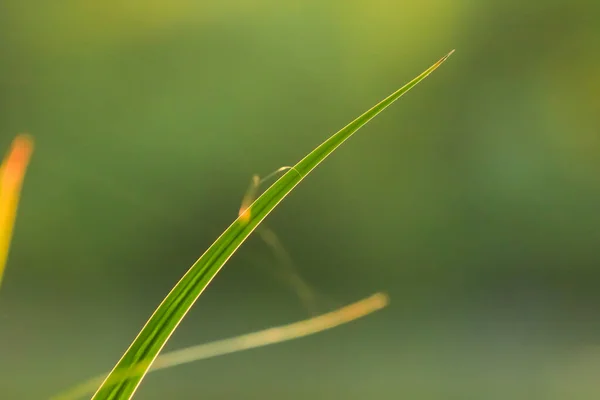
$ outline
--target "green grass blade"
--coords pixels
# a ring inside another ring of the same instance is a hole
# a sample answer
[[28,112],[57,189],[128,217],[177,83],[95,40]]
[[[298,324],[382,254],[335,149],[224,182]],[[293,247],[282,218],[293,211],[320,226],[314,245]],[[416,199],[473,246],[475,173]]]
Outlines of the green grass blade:
[[240,215],[192,266],[171,291],[155,311],[134,341],[94,395],[92,400],[126,400],[131,398],[139,385],[145,374],[167,341],[196,300],[225,263],[252,232],[292,189],[330,154],[355,132],[441,65],[452,53],[444,57],[411,81],[343,128],[310,153],[274,183],[249,207]]

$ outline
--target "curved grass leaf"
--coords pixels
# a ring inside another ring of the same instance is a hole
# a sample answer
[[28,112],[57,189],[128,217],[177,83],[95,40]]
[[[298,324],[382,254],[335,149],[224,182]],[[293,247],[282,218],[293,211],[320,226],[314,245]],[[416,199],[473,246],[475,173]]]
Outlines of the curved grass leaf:
[[[380,292],[359,301],[330,312],[305,320],[256,332],[173,351],[159,356],[147,372],[151,372],[169,368],[188,363],[232,353],[269,345],[299,338],[327,330],[352,321],[370,314],[385,307],[389,304],[389,297],[384,293]],[[49,400],[76,400],[94,391],[103,380],[106,374],[104,374],[87,381],[61,394],[54,396]],[[113,379],[120,379],[126,376],[118,375]],[[136,371],[129,371],[131,377]]]
[[94,395],[92,400],[126,400],[131,398],[148,370],[171,335],[202,292],[229,258],[261,222],[279,203],[290,192],[319,164],[355,132],[436,69],[450,56],[451,52],[404,86],[379,103],[332,136],[310,153],[276,181],[233,222],[225,231],[193,265],[171,291],[155,311],[134,341]]

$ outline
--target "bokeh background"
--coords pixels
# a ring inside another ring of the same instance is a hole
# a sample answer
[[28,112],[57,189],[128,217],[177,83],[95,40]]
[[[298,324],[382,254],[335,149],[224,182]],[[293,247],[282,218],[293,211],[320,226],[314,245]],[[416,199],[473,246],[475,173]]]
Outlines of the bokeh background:
[[[454,48],[458,51],[440,69],[345,144],[288,197],[266,221],[284,243],[303,277],[320,296],[344,305],[383,289],[391,295],[391,307],[348,325],[300,340],[212,359],[148,375],[136,399],[597,399],[600,395],[600,212],[600,52],[600,3],[592,0],[499,1],[447,0],[317,0],[135,1],[1,0],[0,5],[0,149],[7,149],[14,135],[27,130],[36,138],[36,149],[25,182],[10,259],[0,295],[0,399],[42,399],[113,366],[159,302],[194,261],[234,219],[250,178],[296,162],[331,134]],[[275,277],[281,266],[263,242],[252,237],[218,275],[167,345],[174,349],[304,319],[308,314],[293,291]]]

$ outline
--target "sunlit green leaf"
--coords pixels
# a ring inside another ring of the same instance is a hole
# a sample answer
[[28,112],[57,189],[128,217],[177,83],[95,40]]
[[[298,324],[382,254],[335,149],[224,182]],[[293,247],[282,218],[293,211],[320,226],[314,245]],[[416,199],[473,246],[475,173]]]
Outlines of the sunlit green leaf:
[[95,394],[92,400],[123,400],[131,398],[146,373],[167,341],[196,300],[226,262],[253,231],[278,204],[286,196],[319,164],[360,128],[426,77],[443,63],[452,54],[449,53],[425,71],[333,135],[309,154],[281,177],[242,213],[192,266],[162,302],[145,325],[132,344]]

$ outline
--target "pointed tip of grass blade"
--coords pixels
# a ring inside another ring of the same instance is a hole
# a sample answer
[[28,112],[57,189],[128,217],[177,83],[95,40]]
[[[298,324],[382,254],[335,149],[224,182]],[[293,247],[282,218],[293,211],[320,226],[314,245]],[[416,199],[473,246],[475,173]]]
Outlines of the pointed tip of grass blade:
[[16,181],[20,182],[23,176],[31,154],[33,150],[33,138],[28,134],[23,133],[16,136],[11,145],[11,147],[2,165],[2,181],[6,186],[6,181],[13,185]]
[[309,173],[344,142],[362,127],[427,77],[432,73],[445,61],[453,54],[454,49],[447,54],[421,73],[372,107],[329,138],[295,165],[293,169],[301,175],[301,179]]
[[455,49],[454,49],[444,56],[437,62],[433,65],[432,70],[436,69],[438,67],[448,59],[455,51]]

